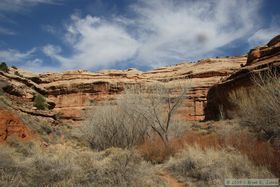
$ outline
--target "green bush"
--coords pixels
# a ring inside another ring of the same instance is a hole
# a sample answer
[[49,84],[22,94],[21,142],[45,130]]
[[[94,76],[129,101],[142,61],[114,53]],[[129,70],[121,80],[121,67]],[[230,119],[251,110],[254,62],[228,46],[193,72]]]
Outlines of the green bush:
[[6,63],[4,62],[3,61],[0,65],[0,71],[7,72],[8,72],[8,67]]
[[33,106],[40,110],[44,110],[47,109],[47,105],[46,100],[42,95],[39,94],[35,96]]

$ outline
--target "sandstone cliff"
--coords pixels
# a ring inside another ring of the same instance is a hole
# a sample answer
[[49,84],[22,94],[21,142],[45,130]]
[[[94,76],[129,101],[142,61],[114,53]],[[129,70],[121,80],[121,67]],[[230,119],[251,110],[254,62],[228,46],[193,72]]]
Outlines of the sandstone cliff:
[[[156,69],[146,72],[142,72],[135,69],[122,70],[110,70],[95,72],[90,72],[82,70],[74,71],[69,71],[61,73],[55,73],[35,74],[26,72],[18,69],[10,68],[8,73],[0,72],[0,79],[5,81],[7,85],[3,88],[9,97],[13,97],[12,101],[17,101],[14,106],[18,106],[21,111],[36,115],[55,118],[55,114],[59,113],[62,119],[82,120],[82,111],[89,107],[94,107],[99,101],[114,99],[117,95],[121,93],[126,85],[140,84],[143,85],[152,83],[163,82],[167,83],[171,87],[176,89],[176,83],[188,80],[191,89],[181,111],[182,117],[189,120],[200,120],[204,119],[204,114],[203,109],[206,103],[206,97],[209,87],[217,83],[220,79],[230,75],[239,69],[241,64],[245,63],[247,59],[245,55],[239,57],[211,58],[201,60],[195,63],[183,63],[171,66]],[[50,110],[44,112],[35,109],[32,105],[32,100],[37,93],[47,96]]]
[[22,140],[27,140],[31,138],[32,136],[31,130],[26,126],[25,125],[16,114],[7,110],[1,109],[0,110],[0,143],[1,143],[7,140],[7,138],[11,137],[12,136],[18,138]]
[[216,83],[222,78],[231,74],[239,68],[241,63],[245,63],[246,57],[216,58],[207,59],[199,61],[196,63],[184,63],[173,66],[165,67],[146,72],[141,72],[134,69],[129,69],[125,71],[118,71],[114,70],[108,71],[102,71],[94,73],[83,71],[71,71],[62,73],[48,74],[43,74],[32,78],[36,83],[48,91],[48,98],[56,103],[54,110],[62,114],[63,118],[75,119],[77,120],[81,119],[81,111],[86,108],[97,104],[99,100],[109,99],[113,99],[124,90],[125,85],[138,84],[144,85],[146,84],[155,83],[158,81],[165,82],[171,87],[175,89],[178,82],[184,81],[188,79],[191,87],[188,97],[181,112],[183,117],[189,120],[200,120],[204,118],[203,107],[206,102],[206,95],[209,87]]
[[[253,84],[252,77],[253,76],[260,73],[264,73],[272,69],[276,72],[280,73],[280,34],[271,40],[267,45],[257,47],[251,50],[248,54],[248,58],[246,63],[241,69],[222,81],[210,88],[207,97],[207,105],[205,109],[205,120],[218,120],[221,116],[221,115],[225,118],[232,118],[231,111],[235,109],[230,100],[230,94],[234,94],[238,96],[238,92],[242,89],[242,93],[247,93],[248,98],[250,95],[250,90]],[[244,94],[241,96],[246,97]]]

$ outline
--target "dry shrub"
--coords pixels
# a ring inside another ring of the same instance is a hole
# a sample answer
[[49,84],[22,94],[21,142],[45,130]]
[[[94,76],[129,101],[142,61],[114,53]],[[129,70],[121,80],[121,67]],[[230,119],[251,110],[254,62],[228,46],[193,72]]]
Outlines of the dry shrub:
[[207,148],[203,149],[197,146],[188,146],[181,152],[174,157],[170,159],[167,165],[167,169],[168,169],[177,176],[181,178],[189,183],[192,183],[191,186],[224,186],[224,178],[270,178],[274,176],[265,168],[255,166],[247,157],[237,152],[233,151],[229,152],[223,149],[218,150],[216,149]]
[[86,148],[72,147],[71,145],[63,144],[56,144],[43,149],[35,145],[31,148],[32,150],[28,154],[19,152],[15,147],[1,146],[0,157],[0,186],[53,186],[67,187],[70,186],[101,186],[108,187],[147,186],[165,186],[165,183],[156,176],[152,167],[147,163],[143,161],[141,157],[137,154],[128,150],[124,150],[116,148],[112,148],[101,152],[94,152]]
[[220,148],[221,146],[222,141],[220,137],[219,137],[215,134],[205,134],[193,131],[187,131],[180,139],[181,143],[187,145],[197,145],[202,148]]
[[144,143],[138,146],[137,149],[145,160],[149,161],[155,164],[163,163],[163,162],[167,160],[178,151],[180,145],[173,144],[173,140],[169,141],[167,145],[165,145],[161,139],[157,136],[154,137],[145,139]]
[[[176,137],[170,140],[168,145],[166,148],[164,145],[157,137],[151,138],[146,139],[144,143],[137,147],[138,150],[145,160],[149,161],[153,163],[162,163],[170,158],[183,149],[185,145],[196,146],[204,150],[209,149],[217,150],[222,149],[231,150],[235,150],[246,156],[258,166],[262,166],[266,167],[277,176],[280,176],[280,152],[274,147],[270,143],[259,140],[252,134],[244,130],[240,131],[232,129],[229,129],[228,132],[221,132],[208,134],[204,134],[199,132],[193,131],[187,131],[184,135],[180,137]],[[229,127],[224,126],[224,129]]]
[[265,166],[277,176],[279,177],[280,175],[280,152],[278,149],[268,142],[261,140],[257,138],[252,134],[245,131],[240,131],[242,132],[231,132],[230,134],[226,134],[223,136],[222,143],[222,147],[229,147],[229,146],[239,151],[243,154],[248,156],[249,159],[253,161],[256,165],[261,166]]
[[110,103],[104,106],[95,107],[95,110],[89,112],[88,119],[82,130],[88,143],[94,148],[99,150],[103,150],[110,147],[130,148],[133,146],[141,144],[148,135],[149,133],[153,132],[157,134],[166,146],[169,140],[169,132],[174,120],[173,118],[184,99],[186,97],[187,87],[183,85],[176,86],[176,90],[169,88],[167,84],[161,83],[154,83],[148,86],[138,85],[127,87],[124,93],[118,97],[115,103]]
[[227,132],[223,132],[223,134],[217,133],[207,134],[203,134],[191,131],[188,131],[181,139],[180,137],[181,144],[186,145],[196,145],[203,149],[209,149],[207,148],[218,149],[232,149],[236,150],[245,155],[258,166],[265,166],[277,176],[280,176],[280,151],[271,144],[267,142],[257,139],[254,135],[250,133],[245,130],[241,131],[236,131],[236,132],[231,129],[233,131]]
[[143,142],[148,129],[148,126],[145,119],[135,113],[131,113],[130,108],[124,108],[118,105],[114,106],[112,105],[106,106],[107,105],[98,107],[96,110],[90,111],[91,115],[81,129],[83,136],[93,149],[102,150],[112,147],[129,148],[133,146]]
[[279,75],[271,70],[264,74],[260,74],[259,76],[253,76],[254,87],[250,88],[250,92],[246,89],[231,94],[231,98],[232,102],[236,105],[238,110],[237,113],[238,117],[240,117],[240,123],[244,126],[249,127],[261,137],[271,142],[280,148],[280,80]]
[[193,145],[197,144],[199,146],[203,148],[210,148],[208,147],[216,148],[221,147],[221,141],[217,136],[213,135],[204,135],[191,131],[189,131],[180,137],[175,137],[169,140],[168,144],[166,145],[162,142],[158,136],[154,136],[149,138],[146,138],[143,144],[137,146],[137,149],[143,157],[144,159],[153,163],[162,163],[167,160],[172,156],[173,156],[177,153],[182,149],[183,149],[185,145]]
[[173,137],[165,144],[164,143],[160,137],[156,134],[150,134],[150,136],[145,138],[144,142],[136,147],[136,148],[144,159],[155,164],[163,163],[165,161],[175,154],[184,147],[185,143],[182,138],[186,133],[186,131],[190,129],[190,123],[189,123],[178,122],[174,123],[170,126],[169,137]]

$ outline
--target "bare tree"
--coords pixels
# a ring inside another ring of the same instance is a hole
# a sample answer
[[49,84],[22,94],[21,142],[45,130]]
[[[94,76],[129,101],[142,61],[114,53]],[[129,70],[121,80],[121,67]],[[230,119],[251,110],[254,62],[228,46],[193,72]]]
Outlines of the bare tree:
[[92,147],[101,150],[111,147],[129,148],[135,145],[142,143],[146,137],[151,135],[152,133],[156,133],[161,139],[166,147],[168,142],[168,132],[174,116],[178,108],[182,103],[186,95],[187,87],[180,84],[176,85],[172,85],[172,89],[168,87],[168,84],[158,83],[156,84],[152,84],[148,86],[135,85],[126,88],[125,92],[118,97],[115,103],[106,103],[89,111],[88,119],[82,130],[85,138],[90,143]]
[[152,130],[154,132],[159,135],[164,144],[167,145],[169,139],[168,136],[169,129],[172,122],[174,116],[184,100],[186,96],[188,90],[186,84],[180,84],[172,85],[172,89],[168,83],[156,83],[144,87],[138,86],[133,86],[126,89],[126,93],[120,97],[120,101],[122,101],[120,106],[123,107],[129,108],[130,115],[136,114],[140,114],[138,116],[143,118]]

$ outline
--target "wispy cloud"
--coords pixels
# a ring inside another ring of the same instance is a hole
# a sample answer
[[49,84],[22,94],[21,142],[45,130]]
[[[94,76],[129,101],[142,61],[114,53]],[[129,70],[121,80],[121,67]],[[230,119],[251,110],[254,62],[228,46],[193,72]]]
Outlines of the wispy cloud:
[[104,19],[87,15],[86,17],[72,16],[70,22],[66,27],[65,39],[73,49],[74,53],[66,57],[61,54],[61,49],[50,44],[46,47],[45,54],[55,59],[61,64],[61,68],[88,68],[93,69],[105,67],[111,67],[120,62],[125,63],[129,61],[135,64],[140,64],[150,67],[160,66],[188,59],[192,59],[196,57],[202,57],[208,53],[243,37],[249,36],[258,25],[258,11],[261,5],[259,1],[240,1],[234,0],[230,1],[226,0],[212,1],[187,1],[165,0],[141,0],[130,7],[136,16],[133,18],[120,17],[109,19]]
[[12,64],[18,67],[34,72],[43,72],[50,71],[54,72],[59,70],[55,67],[49,66],[44,65],[44,63],[42,59],[36,57],[35,53],[38,51],[36,48],[34,48],[24,52],[17,51],[19,50],[10,49],[4,50],[0,50],[0,62],[7,62],[8,64]]
[[137,23],[140,27],[140,39],[142,46],[139,50],[138,57],[140,61],[151,63],[153,66],[164,65],[169,63],[186,59],[192,59],[196,57],[202,57],[208,53],[247,35],[252,32],[257,24],[255,21],[258,16],[257,12],[260,6],[259,1],[230,1],[226,0],[212,1],[165,1],[153,0],[147,1],[143,0],[141,4],[134,7],[139,16]]
[[16,33],[15,32],[11,30],[6,28],[0,27],[0,35],[15,35]]
[[43,25],[42,24],[41,29],[46,32],[54,35],[59,34],[59,30],[55,27],[51,25]]
[[272,38],[280,33],[280,23],[279,21],[280,17],[275,17],[272,21],[270,25],[268,27],[264,27],[259,29],[253,34],[249,37],[248,41],[249,45],[251,48],[256,46],[259,45],[263,45],[267,43]]
[[250,46],[253,47],[257,46],[258,45],[263,45],[267,43],[270,39],[279,34],[280,26],[277,33],[277,30],[273,28],[261,29],[259,30],[251,36],[248,40]]
[[[12,19],[10,15],[14,14],[18,14],[25,13],[31,10],[30,9],[30,8],[40,4],[49,4],[56,5],[62,3],[63,0],[0,0],[0,23],[3,22],[10,24],[16,24],[16,21]],[[0,35],[15,35],[16,33],[14,30],[10,29],[6,26],[5,27],[1,26],[0,27]]]
[[1,14],[12,12],[16,12],[24,10],[29,7],[32,6],[34,6],[38,4],[57,4],[61,2],[63,0],[1,0],[0,3],[0,8]]
[[[132,66],[139,66],[151,68],[176,63],[180,61],[191,60],[205,57],[210,54],[214,54],[224,46],[228,46],[240,39],[246,40],[249,37],[248,43],[252,46],[267,40],[279,31],[279,27],[273,24],[269,27],[264,28],[259,12],[263,1],[241,1],[237,0],[197,1],[163,0],[140,0],[129,7],[133,16],[129,17],[120,16],[108,18],[92,16],[93,15],[80,16],[76,14],[71,15],[64,27],[59,29],[50,25],[42,26],[43,30],[56,35],[61,35],[64,43],[67,47],[67,52],[65,52],[63,46],[56,43],[50,43],[40,48],[43,53],[52,59],[52,63],[57,63],[55,67],[46,67],[46,63],[43,63],[41,59],[33,57],[25,58],[29,65],[40,70],[59,70],[83,68],[88,69],[94,69],[124,67],[129,63]],[[0,58],[4,56],[11,58],[13,62],[16,58],[11,54],[13,53],[20,57],[28,52],[8,50],[0,52]],[[20,2],[24,6],[21,2],[33,3],[54,3],[60,1],[48,0],[23,0],[14,2]],[[11,2],[5,0],[2,2]]]
[[61,50],[58,46],[48,45],[43,48],[43,52],[47,55],[55,59],[60,62],[63,69],[79,68],[106,67],[111,66],[118,62],[124,61],[132,58],[136,54],[138,47],[138,41],[131,36],[122,26],[117,24],[112,21],[103,20],[103,19],[90,16],[86,16],[85,18],[81,18],[75,15],[71,15],[71,24],[66,27],[65,39],[73,48],[74,53],[69,57],[67,58],[60,55]]
[[0,50],[0,59],[1,63],[3,61],[15,64],[19,64],[25,62],[23,61],[28,60],[32,58],[34,53],[36,50],[36,48],[34,48],[30,50],[25,52],[21,52],[17,50],[11,49],[4,50]]

